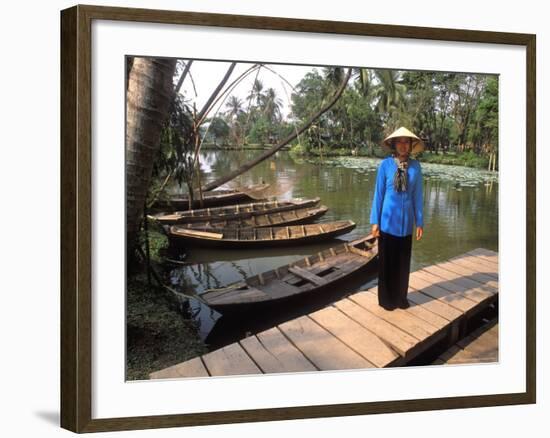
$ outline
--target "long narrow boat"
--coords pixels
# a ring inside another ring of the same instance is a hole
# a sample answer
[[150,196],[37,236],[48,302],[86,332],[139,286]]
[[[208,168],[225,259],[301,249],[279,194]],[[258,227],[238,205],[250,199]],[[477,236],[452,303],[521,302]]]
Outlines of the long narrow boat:
[[211,307],[225,315],[259,310],[277,305],[286,304],[291,300],[312,293],[318,293],[333,287],[339,282],[364,269],[375,259],[378,253],[377,239],[369,235],[353,241],[333,247],[298,261],[252,277],[244,281],[232,284],[224,288],[208,290],[201,295],[202,299]]
[[315,224],[257,228],[224,228],[216,230],[210,228],[196,229],[189,229],[177,225],[171,226],[168,232],[168,236],[172,243],[190,246],[212,247],[229,249],[238,248],[246,248],[244,249],[301,245],[329,240],[349,232],[355,228],[356,224],[350,220]]
[[149,215],[149,217],[157,220],[162,224],[175,224],[197,222],[203,222],[213,220],[222,220],[238,218],[248,218],[255,215],[279,212],[314,206],[319,203],[321,198],[317,197],[312,199],[295,198],[288,201],[277,201],[260,202],[245,204],[237,204],[228,206],[212,208],[198,209],[168,213],[161,213],[153,215]]
[[[309,207],[250,216],[224,220],[214,220],[203,222],[194,222],[183,224],[179,224],[178,227],[188,229],[201,229],[216,230],[224,228],[258,228],[278,226],[283,226],[310,223],[324,215],[328,211],[328,207],[322,205],[315,207]],[[167,234],[171,225],[165,225]]]
[[[216,190],[203,192],[203,208],[209,208],[216,207],[246,202],[255,202],[265,200],[261,193],[270,186],[267,184],[259,184],[247,187],[245,191],[235,190],[230,189]],[[185,211],[189,209],[189,199],[187,195],[174,195],[165,200],[159,200],[154,203],[152,208],[157,209]],[[197,193],[193,202],[193,208],[200,208],[200,201],[196,198],[200,195]],[[257,193],[258,197],[254,196]]]

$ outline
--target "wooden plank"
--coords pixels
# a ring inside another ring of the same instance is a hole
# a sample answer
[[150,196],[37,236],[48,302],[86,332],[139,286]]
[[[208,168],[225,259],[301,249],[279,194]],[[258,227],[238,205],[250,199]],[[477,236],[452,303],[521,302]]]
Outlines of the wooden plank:
[[266,301],[269,297],[263,291],[255,288],[250,288],[246,290],[235,290],[230,293],[226,294],[210,299],[209,297],[206,299],[207,303],[214,305],[230,304],[235,303],[248,303]]
[[199,356],[192,359],[149,374],[150,379],[182,378],[189,377],[208,377],[209,375]]
[[455,308],[464,313],[469,311],[476,307],[477,302],[467,298],[463,294],[454,293],[448,290],[438,286],[428,281],[413,273],[409,277],[409,285],[427,295],[433,298],[441,301],[450,306]]
[[408,333],[419,341],[423,341],[439,330],[437,328],[407,312],[403,309],[396,309],[390,312],[379,306],[377,296],[369,291],[365,291],[354,294],[348,298],[360,305],[370,312],[382,319],[383,319],[404,331]]
[[[239,341],[240,344],[248,354],[264,373],[279,373],[288,371],[285,366],[284,362],[267,350],[262,344],[256,336],[250,336]],[[296,371],[304,371],[303,369],[295,370]]]
[[282,363],[286,371],[290,372],[305,371],[315,371],[317,370],[313,364],[285,337],[277,327],[274,327],[258,334],[256,336],[264,348],[268,351]]
[[203,360],[209,373],[213,376],[232,375],[255,374],[261,374],[261,370],[256,365],[250,358],[238,343],[234,343],[222,348],[209,353],[203,356]]
[[264,294],[268,295],[271,299],[275,299],[294,295],[299,293],[303,290],[295,286],[279,279],[273,278],[264,285],[261,286],[261,289]]
[[400,356],[391,349],[377,336],[346,315],[335,307],[331,306],[310,314],[310,317],[320,325],[338,338],[347,345],[366,359],[376,367],[384,367],[388,366]]
[[432,284],[437,284],[438,287],[448,290],[456,296],[462,296],[478,304],[494,294],[493,293],[474,288],[469,288],[455,282],[434,275],[428,272],[422,270],[413,273],[418,277]]
[[426,269],[421,270],[422,275],[432,278],[434,282],[440,281],[441,287],[449,289],[456,293],[460,293],[474,301],[481,302],[490,297],[498,293],[498,289],[486,285],[482,285],[477,282],[455,273],[435,266],[431,266]]
[[281,324],[279,328],[283,333],[306,357],[310,361],[320,370],[352,369],[373,367],[373,365],[326,330],[322,328],[307,316],[303,316],[296,319]]
[[438,361],[442,361],[446,363],[453,364],[491,362],[498,361],[498,320],[496,319],[477,329],[465,338],[459,341],[446,351],[439,356]]
[[[465,346],[461,347],[476,357],[498,357],[498,340],[496,340],[490,336],[480,335],[479,337],[472,341],[468,344],[462,344]],[[459,346],[463,346],[460,343]]]
[[423,309],[425,309],[449,321],[453,321],[461,317],[464,313],[464,312],[440,300],[427,295],[409,286],[409,289],[407,297],[409,301],[417,305]]
[[221,239],[225,236],[221,233],[217,233],[200,231],[191,229],[185,229],[179,228],[172,233],[176,235],[180,235],[184,236],[187,235],[195,237],[204,237],[214,239]]
[[366,309],[349,299],[345,299],[337,302],[333,305],[367,329],[375,334],[381,339],[391,346],[394,350],[402,356],[405,356],[417,343],[417,339],[368,311]]
[[435,265],[444,269],[452,270],[474,280],[483,282],[484,283],[489,282],[498,283],[498,267],[494,268],[491,268],[474,263],[466,259],[457,259],[459,258]]
[[456,260],[436,265],[440,267],[454,272],[460,274],[467,276],[469,278],[482,284],[487,284],[498,289],[498,273],[494,274],[491,270],[480,268],[483,270],[476,270],[469,265],[463,263],[463,261]]
[[498,280],[499,274],[499,270],[498,266],[491,263],[486,263],[475,257],[471,256],[464,257],[463,255],[459,257],[454,257],[447,262],[450,264],[456,264],[461,266],[464,268],[469,269],[473,272],[479,273],[493,278]]
[[462,350],[456,345],[452,345],[449,349],[442,353],[438,358],[439,359],[445,362],[446,362],[452,357],[456,354]]
[[498,253],[482,248],[478,248],[473,250],[466,253],[466,254],[475,256],[485,260],[493,263],[498,264]]
[[492,259],[491,258],[487,258],[482,256],[469,253],[467,253],[463,256],[467,256],[471,258],[472,262],[478,263],[478,264],[490,269],[494,269],[498,271],[499,266],[498,259],[496,257]]
[[424,271],[446,280],[450,280],[453,283],[463,286],[467,289],[479,289],[493,294],[498,293],[498,283],[493,280],[489,283],[482,283],[468,277],[472,274],[463,272],[457,273],[455,267],[448,268],[446,263],[427,267],[422,270]]
[[290,268],[289,266],[289,271],[298,276],[309,281],[314,284],[320,286],[327,284],[327,281],[323,278],[316,275],[298,266],[291,266]]
[[469,252],[473,253],[487,257],[498,257],[498,252],[485,248],[477,248]]
[[373,252],[361,250],[350,245],[350,246],[346,247],[348,248],[350,252],[357,254],[363,257],[371,257]]
[[[415,302],[410,300],[409,293],[407,297],[410,307],[407,309],[405,311],[411,314],[420,319],[425,321],[432,326],[438,329],[442,329],[449,325],[450,321],[444,318],[424,307]],[[373,294],[377,295],[378,291],[378,287],[376,286],[368,290]],[[462,314],[458,313],[459,317]],[[428,298],[427,296],[424,297]]]

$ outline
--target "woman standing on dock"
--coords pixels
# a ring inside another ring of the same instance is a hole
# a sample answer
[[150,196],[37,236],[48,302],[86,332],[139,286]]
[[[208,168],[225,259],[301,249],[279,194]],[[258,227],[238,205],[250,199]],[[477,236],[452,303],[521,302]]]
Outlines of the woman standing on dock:
[[382,161],[378,169],[370,219],[373,235],[378,238],[378,304],[387,310],[410,307],[407,298],[412,244],[413,222],[416,226],[416,240],[420,240],[423,234],[423,185],[421,168],[418,161],[408,156],[420,152],[425,148],[422,140],[402,126],[386,138],[383,143],[393,154]]

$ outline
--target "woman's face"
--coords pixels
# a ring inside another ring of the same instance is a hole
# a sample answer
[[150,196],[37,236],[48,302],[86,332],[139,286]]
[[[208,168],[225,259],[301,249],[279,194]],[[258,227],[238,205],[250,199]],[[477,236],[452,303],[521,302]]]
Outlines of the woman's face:
[[407,155],[410,151],[410,138],[406,137],[400,137],[395,139],[395,145],[396,151],[399,156],[403,156]]

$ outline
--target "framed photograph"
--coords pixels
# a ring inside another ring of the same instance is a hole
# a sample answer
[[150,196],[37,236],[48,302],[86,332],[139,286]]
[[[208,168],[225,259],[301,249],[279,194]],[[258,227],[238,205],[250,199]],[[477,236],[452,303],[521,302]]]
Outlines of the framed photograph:
[[61,426],[77,433],[536,403],[536,311],[535,35],[510,33],[267,17],[86,6],[77,6],[61,11]]

